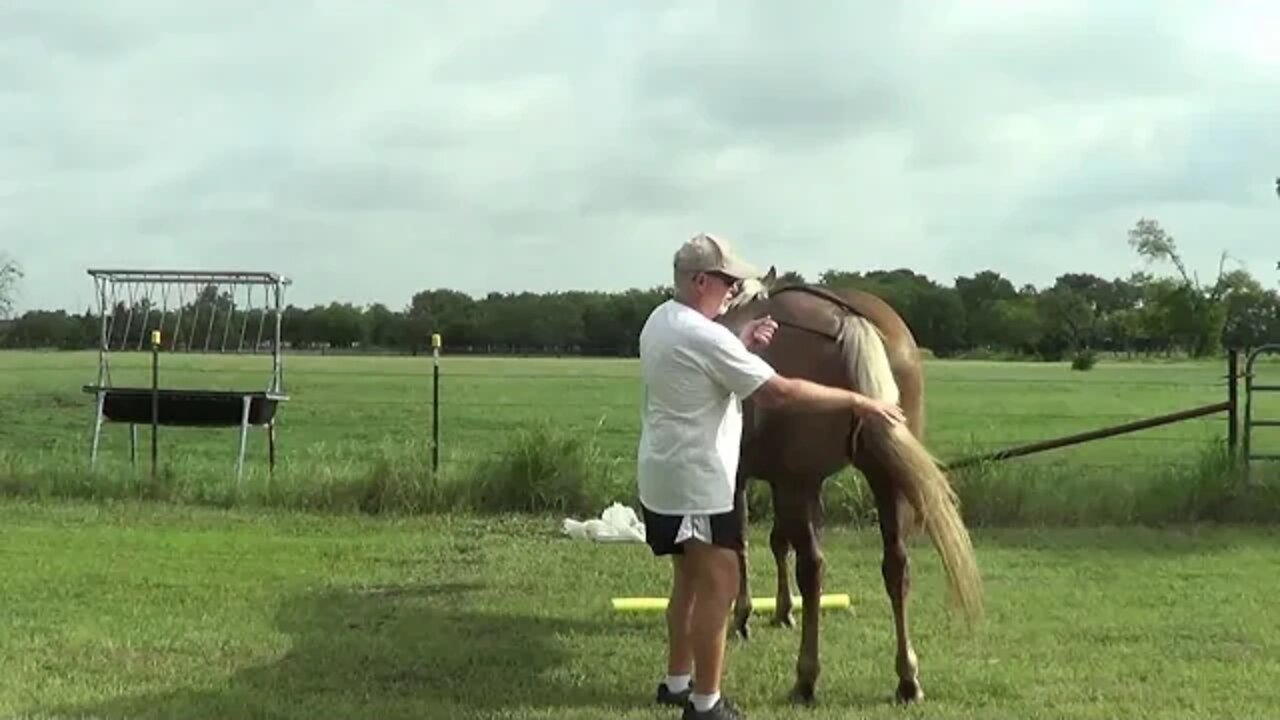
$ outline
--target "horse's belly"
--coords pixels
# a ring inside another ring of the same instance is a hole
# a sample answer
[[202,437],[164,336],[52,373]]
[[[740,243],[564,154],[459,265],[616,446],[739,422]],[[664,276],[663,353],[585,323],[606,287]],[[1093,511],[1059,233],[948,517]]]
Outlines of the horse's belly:
[[849,463],[848,450],[852,417],[844,413],[770,412],[755,418],[746,431],[751,434],[744,450],[744,470],[752,476],[772,482],[805,479],[815,480],[825,478],[839,471]]

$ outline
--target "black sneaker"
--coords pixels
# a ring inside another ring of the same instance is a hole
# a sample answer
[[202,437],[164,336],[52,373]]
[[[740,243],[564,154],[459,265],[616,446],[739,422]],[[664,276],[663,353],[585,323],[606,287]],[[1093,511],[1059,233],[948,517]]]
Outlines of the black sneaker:
[[682,720],[746,720],[747,716],[730,701],[722,696],[711,708],[703,712],[697,711],[691,701],[683,707]]
[[670,705],[678,707],[683,707],[688,703],[691,692],[691,686],[682,691],[677,693],[670,690],[665,681],[659,683],[656,694],[656,701],[660,704]]

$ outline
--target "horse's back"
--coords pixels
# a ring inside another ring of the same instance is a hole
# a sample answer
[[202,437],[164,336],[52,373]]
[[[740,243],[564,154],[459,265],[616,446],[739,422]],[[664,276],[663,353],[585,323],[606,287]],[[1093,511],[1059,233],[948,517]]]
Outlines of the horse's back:
[[[918,437],[923,431],[923,388],[916,342],[904,320],[887,302],[873,294],[855,289],[830,290],[823,288],[817,293],[793,290],[776,293],[769,299],[769,311],[781,324],[770,347],[761,354],[780,374],[845,389],[854,389],[841,348],[836,340],[843,317],[851,311],[868,319],[881,331],[909,425]],[[746,430],[752,439],[743,458],[752,474],[767,480],[789,476],[826,477],[848,464],[849,441],[853,430],[853,414],[843,412],[823,413],[769,410],[749,407]],[[834,303],[822,294],[834,294],[850,307],[846,308]]]
[[[918,373],[920,360],[918,347],[913,334],[902,316],[887,302],[878,296],[865,291],[851,288],[838,289],[817,288],[812,293],[803,289],[781,290],[770,298],[771,311],[775,316],[834,335],[838,332],[842,316],[851,310],[864,317],[879,329],[884,338],[885,347],[899,383]],[[840,307],[826,295],[835,296],[849,307]]]

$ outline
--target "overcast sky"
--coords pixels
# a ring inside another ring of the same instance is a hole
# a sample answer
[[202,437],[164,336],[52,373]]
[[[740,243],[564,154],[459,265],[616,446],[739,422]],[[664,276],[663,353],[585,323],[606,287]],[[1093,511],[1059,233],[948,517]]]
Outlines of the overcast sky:
[[726,234],[755,264],[816,274],[827,268],[867,270],[909,266],[944,281],[990,267],[1020,283],[1046,284],[1067,270],[1119,276],[1142,267],[1126,244],[1126,232],[1140,216],[1156,217],[1175,235],[1193,269],[1212,277],[1223,249],[1272,287],[1280,246],[1280,4],[1273,1],[810,1],[588,0],[483,2],[244,0],[5,0],[0,8],[0,247],[26,267],[17,307],[84,307],[92,298],[87,266],[267,269],[293,277],[289,301],[306,305],[336,299],[403,307],[416,289],[444,286],[471,292],[584,288],[613,290],[668,282],[671,253],[687,236],[703,230]]

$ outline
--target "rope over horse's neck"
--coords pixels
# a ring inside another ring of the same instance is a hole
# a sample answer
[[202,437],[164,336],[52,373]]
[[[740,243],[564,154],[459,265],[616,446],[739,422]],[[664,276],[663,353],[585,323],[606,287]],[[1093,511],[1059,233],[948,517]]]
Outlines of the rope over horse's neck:
[[843,309],[856,315],[863,316],[851,303],[828,288],[820,286],[805,284],[793,284],[784,286],[771,292],[771,296],[776,296],[785,292],[803,292],[824,299],[837,305]]
[[[828,289],[819,286],[804,284],[788,285],[771,292],[771,296],[775,297],[785,292],[803,292],[835,304],[842,309],[855,315],[861,316],[863,315],[846,300]],[[808,332],[835,341],[839,339],[835,334],[788,321],[782,320],[775,320],[780,325]]]

